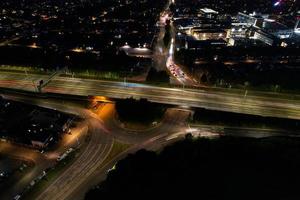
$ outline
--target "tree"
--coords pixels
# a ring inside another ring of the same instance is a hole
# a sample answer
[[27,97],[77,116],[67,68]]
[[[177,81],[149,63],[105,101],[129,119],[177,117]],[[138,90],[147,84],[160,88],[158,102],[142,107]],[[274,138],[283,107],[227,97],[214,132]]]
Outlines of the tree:
[[170,22],[171,21],[167,20],[167,23],[165,27],[165,34],[163,39],[165,47],[168,47],[170,43],[171,39],[171,29]]
[[152,82],[157,83],[155,82],[164,83],[169,83],[170,79],[170,78],[167,72],[165,71],[157,71],[154,67],[150,67],[152,68],[150,69],[148,75],[146,79],[148,82]]
[[116,103],[116,109],[119,119],[123,122],[132,122],[147,123],[145,124],[151,123],[157,119],[157,118],[161,118],[163,115],[165,110],[164,107],[154,103],[149,102],[147,99],[144,99],[136,100],[132,98],[128,98],[130,99],[118,100]]
[[204,73],[201,77],[201,83],[207,83],[208,79],[207,80],[207,75]]
[[255,199],[263,197],[266,199],[300,199],[298,183],[300,176],[299,168],[300,164],[299,155],[299,148],[300,140],[295,138],[265,138],[261,139],[233,137],[222,137],[218,139],[209,139],[201,138],[193,140],[187,139],[166,147],[163,151],[156,153],[143,150],[131,155],[117,163],[115,170],[110,172],[106,180],[97,188],[88,192],[85,199],[90,200],[109,197],[113,199],[119,197],[126,198],[130,198],[134,195],[139,197],[147,194],[147,198],[168,195],[169,199],[183,194],[187,200],[196,195],[198,199]]

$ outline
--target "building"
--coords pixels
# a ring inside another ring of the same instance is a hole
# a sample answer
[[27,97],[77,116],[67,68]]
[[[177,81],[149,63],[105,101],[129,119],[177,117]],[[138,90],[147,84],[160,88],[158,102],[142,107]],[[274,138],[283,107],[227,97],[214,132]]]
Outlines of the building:
[[299,33],[300,35],[300,17],[296,23],[294,30],[295,33]]
[[69,127],[71,123],[71,119],[67,116],[63,114],[52,111],[35,109],[28,115],[29,121],[27,129],[27,136],[30,138],[32,146],[36,148],[44,148],[48,146],[50,142],[54,141],[52,140],[57,140],[62,134],[68,132]]
[[197,28],[193,28],[192,30],[191,28],[190,34],[196,38],[194,39],[201,40],[226,40],[227,36],[227,32],[225,30],[221,29],[207,29]]
[[279,46],[279,45],[284,47],[288,46],[287,39],[292,38],[293,34],[298,31],[297,24],[294,29],[283,24],[273,19],[269,19],[269,15],[264,15],[255,13],[249,14],[242,13],[238,13],[237,20],[240,24],[247,25],[243,31],[243,27],[238,29],[238,32],[236,28],[232,28],[231,32],[230,37],[238,38],[247,37],[264,42],[265,44],[273,46]]
[[247,28],[243,25],[236,25],[232,27],[228,35],[231,38],[246,38],[248,35],[248,28]]
[[250,15],[243,13],[239,12],[237,16],[237,19],[239,23],[243,23],[248,25],[246,26],[252,26],[254,25],[256,21],[256,17],[254,15]]
[[275,45],[276,44],[274,43],[279,44],[275,42],[277,41],[278,43],[278,41],[275,36],[272,35],[262,30],[257,30],[259,31],[256,31],[254,35],[254,39],[260,40],[261,41],[271,46]]
[[218,12],[212,9],[208,8],[204,8],[200,9],[200,10],[198,14],[198,17],[203,17],[209,19],[213,19],[217,18]]

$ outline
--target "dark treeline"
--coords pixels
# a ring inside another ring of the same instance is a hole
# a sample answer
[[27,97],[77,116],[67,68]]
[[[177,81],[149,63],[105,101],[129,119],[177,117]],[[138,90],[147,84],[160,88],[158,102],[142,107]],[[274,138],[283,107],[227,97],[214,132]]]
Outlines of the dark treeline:
[[271,117],[267,117],[236,113],[219,111],[215,111],[211,110],[198,108],[195,113],[193,117],[193,122],[197,123],[199,122],[203,124],[222,125],[228,126],[243,127],[264,127],[282,129],[280,130],[299,131],[300,129],[300,125],[299,120],[288,119]]
[[184,196],[187,200],[192,198],[199,199],[281,199],[287,200],[291,199],[295,200],[300,198],[299,185],[300,171],[299,173],[300,161],[300,140],[295,138],[274,138],[256,139],[223,137],[222,138],[213,140],[207,139],[199,139],[195,140],[190,138],[167,147],[159,154],[152,152],[142,150],[133,155],[129,155],[126,159],[120,161],[116,166],[116,170],[110,172],[106,180],[98,187],[89,191],[86,195],[86,200],[115,198],[120,197],[125,199],[129,198],[144,197],[151,198],[168,196],[169,198]]
[[[299,74],[299,59],[300,55],[297,48],[288,48],[284,49],[275,47],[260,47],[262,48],[252,47],[247,48],[241,47],[228,47],[220,49],[205,49],[193,51],[183,50],[176,53],[176,60],[180,63],[188,67],[190,71],[201,83],[211,85],[221,85],[225,86],[234,85],[247,85],[251,87],[259,87],[274,91],[287,90],[298,90],[300,82],[297,74]],[[252,63],[247,63],[247,59],[256,61]],[[204,62],[203,64],[198,64],[197,61]],[[204,74],[205,78],[203,80],[202,78]]]
[[68,67],[68,69],[77,71],[80,70],[85,70],[89,69],[109,71],[125,71],[129,72],[133,68],[135,72],[137,70],[136,63],[145,61],[145,59],[130,57],[126,55],[122,52],[117,52],[113,49],[104,51],[98,55],[91,53],[75,53],[70,51],[64,52],[60,52],[50,49],[43,48],[39,49],[32,49],[25,47],[0,47],[0,56],[1,64],[12,65],[21,65],[38,67],[51,70],[55,70],[57,68]]
[[123,122],[131,122],[148,123],[152,123],[153,121],[161,119],[165,111],[165,107],[162,105],[150,102],[146,99],[134,100],[136,99],[130,98],[129,99],[119,100],[116,103],[116,109],[118,116],[119,120]]
[[153,67],[151,67],[147,76],[147,77],[146,81],[148,82],[159,83],[168,83],[170,82],[170,78],[167,72],[165,71],[158,71]]

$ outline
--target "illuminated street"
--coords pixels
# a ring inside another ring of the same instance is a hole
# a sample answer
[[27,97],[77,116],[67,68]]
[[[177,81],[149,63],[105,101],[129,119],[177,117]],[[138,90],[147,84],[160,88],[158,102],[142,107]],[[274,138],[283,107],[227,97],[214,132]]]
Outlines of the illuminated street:
[[300,122],[300,3],[296,0],[195,0],[191,1],[181,0],[50,0],[1,0],[0,23],[0,200],[68,200],[131,199],[135,197],[156,199],[165,195],[171,198],[218,200],[225,199],[276,199],[293,200],[300,199],[298,184],[300,177]]
[[[59,94],[68,94],[82,96],[104,96],[115,99],[132,97],[137,98],[146,98],[154,102],[193,107],[201,107],[219,110],[267,116],[280,117],[296,119],[300,119],[300,109],[298,97],[288,96],[273,93],[253,92],[249,91],[247,92],[240,90],[221,90],[200,89],[192,89],[170,88],[158,87],[141,84],[117,82],[103,81],[89,80],[69,78],[69,79],[57,77],[50,82],[43,90],[43,92]],[[33,87],[30,82],[39,80],[40,76],[31,75],[26,78],[21,74],[7,74],[9,75],[0,74],[5,77],[0,82],[0,87],[10,87],[18,89],[21,87],[24,90],[34,91]],[[12,82],[16,84],[11,85]]]
[[[80,184],[81,182],[93,179],[93,174],[96,169],[99,168],[109,153],[114,140],[120,141],[125,143],[134,145],[130,151],[134,151],[141,148],[146,147],[162,137],[164,137],[175,132],[182,131],[186,131],[186,124],[184,123],[189,113],[187,112],[172,110],[168,111],[163,121],[163,124],[156,128],[148,131],[139,133],[137,135],[122,129],[122,128],[115,124],[114,117],[114,105],[109,103],[105,105],[98,111],[100,115],[94,115],[91,111],[71,106],[62,106],[55,102],[38,100],[34,103],[37,105],[59,110],[66,112],[69,109],[88,118],[88,127],[89,141],[83,152],[81,154],[71,166],[56,180],[51,183],[47,188],[37,199],[71,199],[73,193],[88,189],[88,185]],[[26,102],[31,99],[27,97],[7,96],[8,98],[12,98],[16,100]],[[101,171],[102,176],[106,174],[105,170]],[[69,185],[71,181],[73,185]],[[53,195],[47,195],[51,193]],[[54,192],[56,196],[53,196]]]

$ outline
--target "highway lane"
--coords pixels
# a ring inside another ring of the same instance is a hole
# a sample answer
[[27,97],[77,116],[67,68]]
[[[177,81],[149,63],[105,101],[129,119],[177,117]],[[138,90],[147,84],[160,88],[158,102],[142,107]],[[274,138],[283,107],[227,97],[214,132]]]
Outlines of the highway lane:
[[44,90],[43,92],[79,95],[86,96],[90,95],[105,96],[112,98],[126,98],[130,97],[139,98],[146,98],[151,101],[161,103],[162,103],[193,107],[200,107],[217,110],[241,113],[285,118],[300,119],[300,101],[296,100],[282,99],[280,95],[274,95],[270,97],[266,96],[250,95],[245,96],[244,94],[230,93],[229,94],[222,92],[205,90],[164,88],[148,86],[143,87],[143,84],[132,84],[116,83],[76,79],[64,79],[60,78],[54,79]]
[[[88,125],[88,129],[90,137],[88,143],[83,150],[78,159],[63,173],[53,182],[41,194],[37,199],[61,199],[59,198],[52,198],[53,194],[62,195],[60,192],[63,190],[65,191],[63,195],[66,195],[73,190],[69,187],[77,188],[79,183],[94,170],[95,166],[98,167],[100,163],[104,160],[109,153],[111,147],[113,143],[113,140],[111,136],[107,134],[100,119],[94,117],[89,111],[78,106],[77,107],[71,104],[70,105],[54,101],[42,99],[38,99],[34,98],[10,95],[4,95],[5,98],[17,101],[28,103],[39,106],[79,115],[83,117]],[[45,162],[40,162],[39,165],[43,166],[38,168],[40,172],[42,172],[45,168]],[[30,173],[30,177],[29,182],[41,173],[39,173],[35,173],[35,177]]]
[[[152,150],[156,150],[161,148],[166,145],[183,138],[185,134],[191,132],[197,136],[213,137],[223,132],[213,128],[203,127],[191,127],[198,128],[197,132],[193,131],[187,126],[186,121],[190,113],[188,110],[172,109],[168,109],[161,125],[144,132],[134,132],[122,129],[118,126],[114,120],[114,109],[113,104],[107,103],[98,114],[90,111],[82,107],[75,106],[68,103],[63,104],[49,99],[37,99],[33,97],[13,97],[17,100],[67,112],[77,113],[87,119],[91,119],[91,132],[95,133],[90,141],[89,147],[83,153],[66,171],[46,188],[37,199],[82,199],[83,195],[91,185],[91,183],[95,184],[102,180],[104,180],[107,174],[107,170],[111,168],[118,160],[124,158],[129,153],[133,153],[138,150],[144,148]],[[111,161],[102,166],[103,162],[110,152],[111,142],[114,140],[124,143],[133,144],[133,147],[129,149],[117,156],[111,159]],[[233,133],[252,137],[259,137],[261,132],[254,131],[243,133],[245,130],[237,130]],[[270,132],[269,136],[275,136],[277,133]]]
[[[62,94],[67,94],[87,96],[92,95],[106,96],[112,98],[126,98],[130,97],[139,98],[146,98],[154,102],[163,103],[193,107],[200,107],[217,110],[265,116],[300,119],[300,101],[289,99],[287,95],[264,93],[250,93],[246,96],[242,93],[236,93],[236,91],[224,90],[188,89],[181,89],[157,87],[143,84],[117,82],[81,79],[60,77],[56,77],[44,88],[43,92]],[[22,74],[16,73],[1,73],[0,78],[0,87],[5,87],[26,90],[34,91],[34,88],[31,83],[47,77],[48,76],[32,75],[27,77]]]
[[240,127],[231,126],[217,125],[194,124],[189,124],[189,129],[191,133],[195,136],[204,136],[203,133],[211,133],[211,135],[227,136],[238,137],[261,138],[272,137],[300,137],[300,133],[298,131],[286,130],[271,128]]
[[[180,123],[178,125],[182,128],[177,130],[180,132],[174,132],[175,130],[170,131],[166,130],[160,134],[155,136],[150,137],[146,139],[142,142],[136,144],[131,148],[123,152],[114,158],[99,170],[96,170],[93,177],[97,177],[97,179],[89,180],[96,184],[105,180],[108,170],[112,168],[118,160],[125,158],[127,154],[133,153],[143,148],[143,149],[152,150],[156,151],[161,149],[166,146],[184,138],[187,133],[191,133],[195,137],[205,137],[214,138],[218,137],[222,135],[226,135],[238,137],[244,137],[257,138],[279,136],[285,136],[298,137],[298,134],[291,132],[286,132],[283,130],[270,129],[248,128],[233,127],[229,127],[210,125],[191,125],[191,127],[185,128],[186,126],[180,126],[186,123],[184,123],[188,112],[178,113],[178,110],[173,110],[166,115],[174,116],[174,114],[179,114],[182,118],[177,120],[173,117],[167,117],[166,121],[168,121],[172,124]],[[84,195],[78,192],[73,194],[74,195],[67,199],[83,199]],[[85,182],[85,184],[92,183],[90,182]],[[233,130],[232,134],[228,129],[229,130]]]
[[[190,111],[183,111],[175,109],[171,109],[166,112],[166,115],[163,120],[162,125],[155,128],[144,131],[137,132],[133,134],[132,132],[120,128],[114,124],[112,118],[107,118],[104,122],[108,127],[113,135],[116,141],[123,143],[129,143],[133,146],[113,158],[100,168],[96,169],[93,174],[89,178],[84,180],[85,190],[74,190],[74,193],[64,198],[60,195],[60,199],[70,200],[79,199],[83,199],[86,191],[93,186],[104,180],[105,180],[108,170],[112,168],[120,159],[125,158],[128,154],[133,153],[141,149],[151,149],[152,146],[154,146],[162,148],[162,144],[166,145],[171,143],[175,141],[167,141],[167,143],[156,143],[159,141],[169,135],[171,135],[178,131],[182,131],[187,130],[187,124],[185,123],[189,115]],[[114,117],[112,116],[113,110],[109,109],[110,114],[108,116]],[[109,120],[112,123],[108,123]]]
[[73,191],[78,189],[83,181],[104,161],[106,157],[109,153],[112,146],[112,138],[104,135],[98,132],[100,127],[96,128],[99,125],[97,120],[94,119],[89,122],[93,123],[91,131],[91,137],[88,146],[78,159],[76,159],[74,163],[50,185],[36,198],[37,200],[58,199],[64,199],[70,195]]
[[[182,126],[186,126],[185,122],[188,116],[188,112],[178,111],[174,109],[168,110],[164,119],[162,125],[144,132],[137,132],[133,134],[131,131],[122,129],[114,120],[115,112],[113,104],[106,104],[100,111],[98,115],[80,106],[75,106],[69,103],[61,103],[58,101],[53,101],[49,99],[37,99],[33,97],[27,97],[6,95],[3,97],[32,104],[69,113],[81,115],[94,125],[88,129],[93,131],[93,127],[97,127],[94,134],[100,139],[92,138],[91,139],[93,145],[89,144],[86,151],[68,170],[56,181],[47,188],[39,197],[39,199],[43,199],[50,195],[46,194],[58,194],[51,199],[68,199],[68,192],[58,193],[57,188],[63,189],[72,193],[73,189],[77,188],[77,191],[86,191],[87,189],[84,184],[78,184],[82,181],[89,180],[94,178],[90,174],[94,169],[98,167],[108,154],[112,138],[123,143],[135,144],[142,144],[144,141],[151,140],[161,134],[167,132],[171,132],[181,130]],[[79,174],[83,174],[80,178],[80,180],[76,179]],[[101,149],[98,152],[97,148],[103,144]],[[90,173],[86,172],[90,169]],[[96,161],[98,157],[100,160]],[[108,144],[105,143],[109,140]],[[73,173],[69,171],[75,171]]]
[[[0,86],[3,87],[21,89],[25,90],[29,85],[30,89],[28,90],[33,90],[32,80],[36,83],[40,80],[45,80],[51,75],[46,75],[30,74],[26,75],[22,73],[18,72],[0,72]],[[115,87],[141,88],[144,88],[165,91],[171,91],[169,90],[180,91],[178,89],[153,86],[144,84],[136,83],[128,83],[112,81],[98,80],[74,78],[61,77],[57,77],[55,82],[60,81],[65,81],[72,82],[72,84],[85,85],[86,87],[105,86],[114,88]],[[244,95],[245,90],[235,89],[213,88],[207,87],[200,87],[197,89],[193,89],[185,88],[184,91],[189,92],[187,91],[196,92],[194,91],[207,92],[221,94],[228,96],[236,95],[237,94]],[[248,96],[252,96],[261,97],[267,96],[277,98],[290,99],[296,97],[300,99],[299,95],[291,94],[283,94],[267,92],[253,91],[248,91]],[[67,83],[63,85],[68,85]]]
[[[79,195],[85,194],[85,192],[90,188],[83,182],[89,182],[89,180],[96,178],[92,175],[95,170],[99,168],[107,156],[108,156],[113,144],[113,138],[111,133],[109,129],[103,127],[103,119],[106,119],[110,114],[111,104],[106,104],[100,108],[99,114],[93,113],[86,109],[78,108],[85,117],[91,116],[91,123],[94,123],[93,127],[98,127],[98,128],[93,135],[100,137],[99,139],[91,138],[93,145],[89,145],[90,150],[88,154],[81,155],[81,157],[66,171],[64,175],[59,177],[58,182],[55,182],[48,187],[37,199],[74,199],[69,197],[74,195],[74,193],[79,192]],[[98,150],[97,147],[101,146],[101,145],[105,148]],[[99,129],[104,130],[99,133]],[[75,194],[76,198],[75,199],[79,199]]]
[[47,80],[50,76],[51,75],[32,74],[28,74],[20,72],[7,72],[1,71],[0,74],[0,87],[10,88],[36,92],[37,90],[37,86],[40,80]]
[[[292,95],[291,96],[273,93],[253,92],[246,94],[241,91],[226,89],[228,90],[200,89],[184,89],[168,88],[145,85],[146,84],[129,83],[106,81],[84,79],[60,77],[55,77],[43,90],[43,92],[62,94],[67,94],[87,96],[104,96],[112,98],[126,98],[130,97],[139,98],[146,98],[154,102],[193,107],[199,107],[216,110],[233,112],[258,115],[264,116],[277,117],[296,119],[300,119],[300,101],[298,95]],[[34,87],[32,85],[32,81],[36,82],[41,79],[45,78],[48,76],[34,75],[24,76],[23,74],[17,73],[0,73],[0,87],[12,88],[24,90],[34,91]],[[296,96],[296,99],[291,99],[295,96]]]
[[101,109],[99,113],[94,113],[82,107],[66,103],[62,103],[48,99],[37,99],[33,97],[28,97],[5,95],[4,97],[10,99],[33,104],[48,108],[80,115],[86,119],[90,123],[89,130],[92,138],[82,154],[63,174],[46,188],[37,199],[73,199],[74,195],[78,193],[83,194],[89,189],[86,184],[95,179],[95,174],[102,173],[104,177],[108,171],[103,169],[99,171],[99,167],[109,153],[113,139],[123,143],[133,144],[137,150],[144,147],[143,145],[154,142],[158,138],[167,133],[171,133],[180,130],[185,130],[186,126],[185,122],[190,112],[173,109],[168,110],[163,120],[162,125],[144,132],[142,131],[134,134],[130,131],[122,129],[121,127],[117,125],[114,119],[115,114],[114,105],[110,103],[105,104]]

